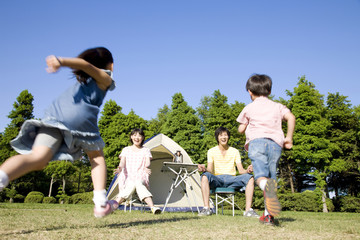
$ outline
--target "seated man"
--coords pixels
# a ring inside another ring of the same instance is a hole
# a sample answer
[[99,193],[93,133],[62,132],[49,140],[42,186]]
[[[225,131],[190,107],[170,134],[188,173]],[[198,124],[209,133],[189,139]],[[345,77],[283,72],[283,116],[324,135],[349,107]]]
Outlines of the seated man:
[[[246,203],[244,216],[251,217],[260,217],[251,207],[254,190],[254,180],[253,175],[249,174],[252,172],[252,164],[245,170],[242,165],[239,151],[236,149],[228,145],[230,134],[229,130],[223,127],[219,127],[215,132],[215,137],[218,143],[218,145],[208,150],[207,157],[207,169],[204,164],[199,164],[198,167],[199,171],[205,172],[201,176],[201,188],[204,206],[198,216],[208,216],[212,214],[209,203],[210,195],[210,189],[215,189],[218,187],[229,187],[238,190],[245,186],[246,187],[245,192]],[[236,176],[235,163],[240,174],[241,175]]]

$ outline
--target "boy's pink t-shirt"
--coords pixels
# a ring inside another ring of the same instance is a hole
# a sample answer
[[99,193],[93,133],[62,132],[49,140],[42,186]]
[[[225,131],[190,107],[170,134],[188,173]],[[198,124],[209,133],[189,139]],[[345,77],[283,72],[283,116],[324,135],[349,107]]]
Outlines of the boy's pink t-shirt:
[[266,97],[261,96],[257,98],[251,103],[246,106],[242,111],[236,120],[241,124],[248,124],[245,132],[246,138],[245,149],[248,150],[249,142],[255,139],[260,138],[270,138],[283,148],[284,141],[284,134],[282,130],[282,122],[285,115],[290,111],[287,107],[282,104],[274,102]]

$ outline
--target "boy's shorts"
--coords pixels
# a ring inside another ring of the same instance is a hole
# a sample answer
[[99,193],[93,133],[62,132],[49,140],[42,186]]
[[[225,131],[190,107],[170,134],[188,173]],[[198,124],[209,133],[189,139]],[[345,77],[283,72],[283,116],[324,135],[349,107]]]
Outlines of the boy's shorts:
[[261,177],[271,178],[276,180],[276,174],[279,160],[281,156],[282,151],[282,147],[281,147],[276,143],[273,140],[266,138],[253,139],[255,140],[250,141],[248,151],[248,156],[251,160],[253,167],[254,174],[255,180]]
[[205,176],[208,178],[209,182],[210,189],[216,189],[217,187],[221,187],[228,188],[226,187],[233,188],[239,190],[246,186],[248,182],[253,176],[254,175],[248,174],[248,173],[235,176],[229,175],[214,175],[208,172],[206,172],[201,175],[201,177]]

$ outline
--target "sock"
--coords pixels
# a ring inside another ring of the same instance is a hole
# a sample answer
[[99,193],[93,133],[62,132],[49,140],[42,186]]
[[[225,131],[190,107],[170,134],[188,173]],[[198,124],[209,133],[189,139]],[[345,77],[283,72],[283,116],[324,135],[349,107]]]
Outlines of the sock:
[[95,205],[96,208],[99,209],[102,207],[105,207],[107,203],[106,191],[104,188],[103,190],[93,191],[93,201]]
[[0,170],[0,193],[9,183],[9,178],[7,174],[8,173],[3,172],[5,171]]
[[267,181],[267,179],[264,179],[260,181],[259,186],[262,191],[264,191]]
[[266,215],[270,215],[268,211],[266,210],[268,209],[265,209],[264,213],[265,217]]
[[210,209],[207,207],[203,207],[203,209]]

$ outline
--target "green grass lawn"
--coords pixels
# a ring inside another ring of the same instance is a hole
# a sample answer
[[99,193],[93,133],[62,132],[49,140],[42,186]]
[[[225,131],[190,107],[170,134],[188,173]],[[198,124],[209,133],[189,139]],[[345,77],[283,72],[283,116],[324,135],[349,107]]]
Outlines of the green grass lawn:
[[119,210],[107,217],[100,219],[93,218],[93,205],[28,204],[18,204],[0,203],[0,239],[99,239],[103,240],[112,239],[215,239],[346,239],[360,239],[360,213],[327,213],[295,212],[282,212],[277,226],[266,226],[259,223],[258,219],[244,218],[239,210],[234,218],[230,211],[225,211],[225,215],[214,215],[207,217],[199,217],[195,214],[189,213],[166,213],[159,215],[154,215],[149,212],[142,213],[138,211],[126,212]]

